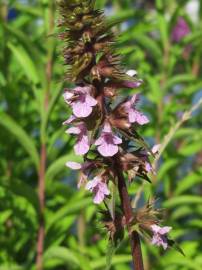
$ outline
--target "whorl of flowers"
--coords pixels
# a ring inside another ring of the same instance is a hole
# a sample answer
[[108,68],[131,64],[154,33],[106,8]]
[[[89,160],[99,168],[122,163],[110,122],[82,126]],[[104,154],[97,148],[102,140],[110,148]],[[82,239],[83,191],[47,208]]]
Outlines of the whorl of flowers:
[[[59,36],[64,42],[65,46],[63,52],[67,71],[66,78],[76,86],[72,89],[65,89],[63,97],[68,106],[72,108],[72,115],[63,123],[69,127],[66,132],[73,135],[76,140],[74,148],[76,155],[82,155],[84,160],[83,164],[70,161],[66,164],[69,168],[81,171],[78,187],[85,186],[85,189],[93,193],[94,197],[94,203],[99,204],[110,197],[110,181],[116,185],[116,180],[117,176],[116,171],[117,165],[131,182],[136,176],[143,179],[149,180],[147,173],[154,171],[149,160],[150,156],[154,156],[158,149],[149,150],[146,145],[143,139],[138,132],[140,126],[147,124],[149,121],[148,117],[138,108],[138,103],[140,98],[139,94],[134,94],[130,96],[124,95],[124,90],[137,88],[142,84],[142,80],[138,79],[134,70],[125,70],[120,63],[120,56],[115,53],[113,45],[115,40],[109,25],[104,18],[103,12],[94,8],[95,1],[91,0],[62,0],[58,2],[61,17],[59,24],[62,30]],[[167,247],[165,233],[169,231],[168,229],[160,230],[157,225],[158,221],[154,219],[149,224],[150,232],[154,233],[152,242],[165,248]],[[117,222],[122,225],[125,222]]]

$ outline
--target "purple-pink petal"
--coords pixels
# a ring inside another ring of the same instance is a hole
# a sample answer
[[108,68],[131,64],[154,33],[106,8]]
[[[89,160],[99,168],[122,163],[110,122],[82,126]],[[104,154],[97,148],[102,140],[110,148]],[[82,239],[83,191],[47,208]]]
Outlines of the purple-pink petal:
[[95,195],[93,201],[95,204],[99,204],[100,203],[104,200],[105,196],[110,194],[110,192],[108,188],[106,183],[102,182],[102,178],[98,176],[92,180],[87,183],[85,188],[90,191],[94,193]]
[[66,166],[74,170],[78,170],[82,168],[82,165],[80,163],[74,162],[69,161],[69,162],[66,163]]
[[161,228],[161,227],[155,224],[151,225],[151,228],[154,233],[158,233]]
[[160,227],[159,233],[162,235],[169,233],[172,228],[173,227],[166,226],[161,228]]
[[113,138],[113,143],[117,145],[122,143],[122,139],[114,135]]
[[103,142],[104,144],[104,140],[102,136],[100,137],[96,140],[94,144],[97,146],[102,144]]
[[90,106],[86,103],[79,101],[77,101],[73,103],[72,106],[73,112],[75,116],[79,118],[88,117],[92,112],[92,107]]
[[162,236],[158,235],[154,235],[152,239],[151,243],[158,246],[161,246],[165,249],[167,249],[168,245],[166,238]]
[[167,237],[166,235],[172,228],[167,226],[163,227],[161,227],[155,224],[154,224],[150,226],[152,227],[151,228],[153,233],[153,237],[151,243],[158,246],[162,246],[165,249],[167,249],[168,245],[167,241]]
[[144,82],[142,80],[138,80],[136,81],[124,81],[123,84],[125,87],[132,88],[138,88],[140,86],[142,86],[140,85]]
[[135,106],[139,101],[140,97],[140,95],[139,94],[135,94],[131,97],[130,102],[130,104]]
[[117,145],[109,144],[108,145],[105,141],[105,143],[101,144],[98,148],[99,153],[103,156],[106,157],[111,157],[115,155],[115,153],[116,155],[118,151],[118,147]]
[[152,167],[150,163],[148,162],[145,163],[145,168],[148,173],[152,171]]
[[156,144],[158,145],[154,145],[151,150],[153,154],[155,154],[160,150],[161,144]]
[[149,122],[149,120],[145,115],[138,111],[132,108],[130,108],[130,110],[128,112],[129,121],[130,123],[134,123],[136,122],[141,125],[143,125]]
[[69,128],[67,131],[66,129],[66,133],[71,134],[76,134],[76,135],[80,134],[81,131],[79,127],[73,127]]
[[94,106],[98,105],[97,104],[97,100],[90,96],[91,95],[86,95],[86,100],[85,100],[88,105],[93,107]]
[[112,130],[110,125],[107,121],[104,125],[103,130],[103,132],[110,133],[112,133]]
[[149,122],[149,118],[148,120],[147,115],[146,117],[143,113],[136,111],[136,122],[141,125],[147,124]]
[[84,135],[85,136],[83,136],[80,138],[79,138],[74,147],[74,148],[76,155],[84,155],[89,151],[90,147],[88,137]]
[[84,174],[82,172],[79,178],[78,184],[77,185],[78,190],[79,189],[85,184],[87,180],[87,176]]
[[72,115],[68,118],[70,119],[67,119],[67,120],[63,122],[63,125],[67,125],[73,122],[76,118],[74,115]]
[[118,151],[118,147],[117,145],[122,143],[122,139],[113,134],[112,131],[110,124],[107,121],[104,125],[103,130],[100,136],[95,142],[94,144],[97,146],[98,146],[98,151],[102,156],[106,157],[110,157],[115,155]]
[[161,244],[164,250],[166,250],[168,247],[168,243],[164,241],[162,241]]
[[179,42],[180,41],[186,36],[190,33],[190,29],[189,26],[183,17],[179,17],[177,22],[172,32],[172,40],[176,42]]
[[135,123],[137,118],[137,111],[132,108],[131,107],[128,111],[128,116],[130,124],[131,123]]
[[78,86],[73,90],[77,93],[88,94],[89,94],[91,90],[91,88],[87,86],[82,87]]
[[63,97],[66,103],[67,102],[69,105],[70,103],[71,98],[75,95],[74,94],[73,92],[65,91],[65,94],[64,92]]
[[143,125],[149,122],[149,119],[142,113],[137,110],[136,111],[135,105],[138,103],[139,99],[139,94],[134,94],[131,99],[124,103],[124,108],[128,115],[128,119],[130,123],[134,123],[136,122],[141,125]]
[[97,102],[90,94],[91,88],[89,87],[76,87],[72,92],[66,91],[63,96],[64,96],[65,101],[72,107],[74,115],[79,118],[84,117],[88,117],[92,112],[94,106],[96,106]]
[[95,177],[93,180],[89,181],[86,185],[86,190],[88,190],[92,191],[93,189],[94,188],[98,185],[99,181],[100,181],[98,177]]
[[104,200],[105,196],[105,195],[102,191],[98,190],[94,197],[93,201],[95,204],[99,204]]

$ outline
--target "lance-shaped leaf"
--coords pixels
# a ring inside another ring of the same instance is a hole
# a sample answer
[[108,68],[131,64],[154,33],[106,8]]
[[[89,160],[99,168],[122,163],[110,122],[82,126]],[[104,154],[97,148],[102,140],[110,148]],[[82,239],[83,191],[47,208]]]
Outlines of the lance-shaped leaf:
[[29,155],[35,166],[38,170],[39,162],[39,156],[33,140],[19,124],[7,114],[2,112],[0,112],[0,125],[1,125],[6,128],[9,132],[13,134],[17,140],[19,142]]

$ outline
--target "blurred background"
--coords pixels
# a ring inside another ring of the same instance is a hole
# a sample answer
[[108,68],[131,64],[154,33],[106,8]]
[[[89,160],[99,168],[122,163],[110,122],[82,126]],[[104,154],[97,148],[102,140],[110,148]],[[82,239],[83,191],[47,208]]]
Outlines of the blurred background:
[[[106,255],[109,251],[106,233],[98,218],[99,207],[93,205],[91,195],[83,190],[77,190],[77,175],[65,166],[66,161],[79,161],[72,151],[74,139],[66,134],[62,122],[67,119],[70,113],[64,103],[62,96],[63,88],[69,84],[63,80],[65,69],[61,55],[62,44],[57,37],[58,32],[57,21],[58,16],[54,0],[0,0],[0,270],[36,270],[36,262],[40,264],[40,253],[43,253],[43,269],[52,270],[97,270],[106,269]],[[144,82],[140,89],[143,96],[141,107],[150,119],[150,123],[140,130],[150,146],[160,142],[164,147],[159,159],[156,163],[157,173],[153,179],[153,184],[136,182],[130,185],[130,194],[133,199],[137,193],[139,199],[133,203],[139,205],[150,198],[156,198],[158,207],[165,208],[165,224],[173,227],[172,235],[180,244],[186,257],[174,250],[164,252],[148,243],[142,245],[146,270],[202,270],[202,110],[201,102],[202,92],[201,64],[202,54],[202,1],[196,0],[155,0],[117,0],[113,1],[96,0],[97,7],[104,9],[108,21],[114,21],[113,31],[118,35],[116,47],[128,69],[135,69]],[[130,246],[126,235],[111,261],[113,270],[131,270]]]

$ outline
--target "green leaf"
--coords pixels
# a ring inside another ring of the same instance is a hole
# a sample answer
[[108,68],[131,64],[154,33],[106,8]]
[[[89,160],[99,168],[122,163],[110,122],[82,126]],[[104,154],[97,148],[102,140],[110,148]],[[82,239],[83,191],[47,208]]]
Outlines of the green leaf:
[[5,221],[6,223],[6,221],[10,216],[12,213],[12,211],[10,210],[5,210],[7,211],[2,211],[0,217],[0,224],[4,224]]
[[0,125],[1,125],[5,128],[11,133],[15,136],[16,140],[20,143],[27,152],[35,165],[38,170],[39,164],[39,156],[36,149],[34,142],[32,139],[19,124],[8,115],[6,113],[0,112]]
[[0,85],[5,86],[6,84],[6,80],[2,72],[0,72]]
[[57,211],[53,217],[48,219],[47,222],[47,231],[59,220],[60,220],[65,216],[77,213],[83,209],[88,206],[92,203],[92,199],[90,198],[81,198],[81,194],[75,194],[68,203],[68,204],[62,207]]
[[[127,263],[131,262],[132,258],[131,260],[131,255],[115,255],[112,259],[112,264],[113,266],[117,264],[126,263]],[[98,259],[94,261],[92,261],[91,265],[93,269],[100,269],[102,266],[102,268],[106,266],[106,261],[103,257],[103,259]]]
[[80,269],[83,270],[93,270],[93,269],[90,263],[90,260],[89,260],[87,255],[85,256],[80,253],[77,253],[76,256],[80,263]]
[[111,241],[109,240],[107,249],[106,254],[106,266],[105,270],[110,270],[111,268],[112,263],[112,259],[115,253],[116,249],[116,247],[114,241]]
[[37,212],[39,208],[39,206],[38,197],[36,191],[30,186],[24,182],[19,180],[13,180],[9,187],[11,191],[15,193],[16,195],[24,197],[28,201],[33,205]]
[[190,189],[194,186],[199,183],[202,183],[201,173],[193,172],[189,174],[185,177],[185,178],[178,181],[177,187],[174,191],[175,194],[178,195],[179,195],[184,192]]
[[175,241],[171,239],[168,239],[168,246],[173,248],[177,250],[178,252],[184,256],[185,256],[184,252],[183,251],[180,247],[178,243]]
[[48,260],[54,259],[56,259],[55,258],[60,260],[64,263],[73,266],[80,266],[80,263],[78,259],[74,254],[74,253],[67,248],[63,247],[51,247],[45,252],[43,260],[45,265],[50,261]]
[[159,103],[162,98],[163,94],[162,90],[160,88],[159,81],[158,77],[154,77],[153,75],[148,75],[146,78],[148,82],[150,91],[148,96],[150,100],[157,104]]
[[16,3],[14,3],[14,8],[19,11],[23,13],[24,14],[26,14],[38,17],[42,17],[42,10],[38,9],[40,8],[35,7],[32,5],[31,9],[29,5],[28,5]]
[[163,14],[158,13],[157,20],[158,18],[158,26],[160,31],[161,39],[161,40],[163,44],[164,50],[167,50],[168,48],[168,46],[169,42],[168,44],[169,39],[168,32],[168,23],[167,23],[165,15]]
[[171,159],[171,158],[167,160],[160,166],[158,173],[158,180],[161,181],[168,171],[174,167],[175,166],[176,166],[179,161],[176,159]]
[[197,141],[195,142],[187,142],[187,144],[182,146],[179,150],[179,153],[185,156],[190,156],[200,151],[201,149],[201,141]]
[[46,179],[49,180],[53,180],[56,176],[56,175],[62,171],[69,170],[65,165],[67,161],[74,160],[76,162],[82,161],[81,160],[81,158],[75,155],[73,151],[72,150],[69,154],[62,156],[54,161],[48,168],[46,172]]
[[27,53],[25,49],[22,46],[18,45],[17,46],[9,42],[7,45],[8,47],[11,51],[22,68],[22,69],[27,77],[35,84],[37,84],[39,81],[37,70],[34,64],[34,63]]
[[182,205],[185,204],[201,204],[202,202],[202,198],[200,196],[192,195],[184,195],[182,196],[172,197],[172,198],[163,203],[163,206],[168,208],[172,208],[182,204]]
[[192,74],[186,73],[188,74],[181,74],[174,76],[173,75],[170,79],[169,78],[166,82],[163,88],[163,91],[167,91],[167,90],[172,88],[174,86],[178,84],[194,82],[195,78]]
[[154,41],[151,37],[144,35],[138,35],[136,36],[135,37],[135,38],[140,45],[144,48],[149,51],[154,60],[157,62],[161,61],[162,57],[162,53],[161,49],[158,44],[158,43]]
[[[43,103],[40,105],[42,105],[41,114],[42,121],[41,122],[41,134],[43,142],[47,141],[46,140],[46,131],[48,122],[50,118],[50,116],[53,110],[56,103],[60,97],[62,90],[62,84],[60,84],[54,91],[49,103],[47,112],[46,110],[45,112],[44,107]],[[46,94],[45,92],[44,95]]]
[[3,263],[0,267],[0,270],[24,270],[24,268],[20,266],[18,266],[13,263],[12,264],[10,263],[7,264],[6,262],[4,265]]
[[131,18],[134,18],[135,15],[140,15],[136,13],[135,9],[123,9],[125,10],[121,10],[115,15],[117,16],[111,16],[109,19],[108,17],[107,24],[109,28],[110,28],[125,21],[126,21]]

